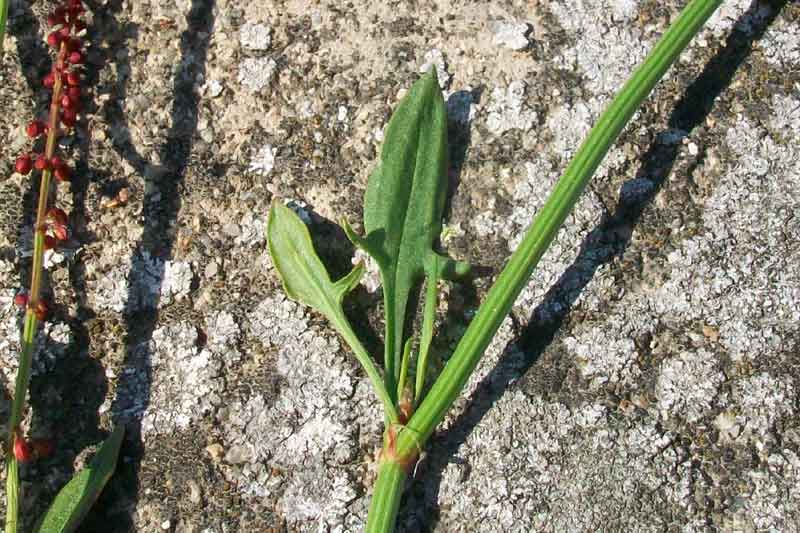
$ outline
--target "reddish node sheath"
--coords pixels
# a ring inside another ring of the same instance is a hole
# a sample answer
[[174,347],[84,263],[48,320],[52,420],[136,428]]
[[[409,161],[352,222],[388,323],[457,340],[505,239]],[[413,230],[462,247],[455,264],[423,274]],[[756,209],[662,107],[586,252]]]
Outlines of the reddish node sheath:
[[49,308],[46,302],[41,298],[36,304],[33,311],[36,316],[38,320],[43,321],[46,319],[49,313]]

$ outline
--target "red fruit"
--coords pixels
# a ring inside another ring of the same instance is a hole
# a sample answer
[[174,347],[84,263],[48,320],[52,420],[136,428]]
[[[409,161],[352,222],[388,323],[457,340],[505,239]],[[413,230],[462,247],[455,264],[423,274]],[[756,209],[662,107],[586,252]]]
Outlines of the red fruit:
[[51,219],[55,223],[61,225],[67,225],[68,221],[68,217],[66,213],[62,209],[53,207],[48,210],[47,214],[47,218]]
[[29,299],[28,293],[20,292],[15,295],[14,300],[14,304],[19,307],[22,308],[28,307],[27,306]]
[[[45,235],[44,238],[44,250],[49,250],[53,249],[57,246],[58,242],[56,238],[50,235]],[[38,312],[38,308],[37,306],[37,310]]]
[[81,49],[82,43],[81,39],[76,37],[72,37],[74,38],[70,38],[67,42],[67,47],[66,47],[68,51],[76,51]]
[[75,103],[79,102],[81,96],[81,92],[80,87],[74,86],[66,88],[65,94]]
[[[37,303],[33,311],[36,316],[38,320],[43,321],[47,318],[49,311],[48,305],[44,300],[40,299]],[[49,236],[45,236],[45,243],[47,243],[48,237],[55,245],[55,239]],[[48,249],[46,245],[45,244],[45,248]]]
[[27,125],[26,131],[27,135],[31,138],[35,138],[44,133],[45,131],[45,126],[43,122],[38,120],[35,120]]
[[49,89],[53,87],[55,82],[55,77],[52,71],[44,77],[42,82],[44,87],[48,88]]
[[42,171],[51,169],[51,165],[50,161],[43,155],[38,156],[34,165],[36,169]]
[[52,227],[55,238],[59,241],[66,241],[69,237],[69,233],[68,228],[64,225],[60,225],[56,224],[52,226]]
[[51,47],[55,48],[59,46],[61,42],[61,37],[58,31],[54,31],[47,35],[47,42]]
[[66,75],[66,82],[69,86],[76,87],[80,85],[81,79],[79,74],[75,72],[68,72]]
[[76,111],[69,109],[64,109],[62,112],[61,120],[63,124],[67,127],[72,127],[76,124],[77,116]]
[[31,158],[27,153],[18,157],[15,163],[15,170],[19,173],[23,175],[27,175],[31,171],[33,166],[33,162]]
[[71,99],[70,99],[68,95],[63,95],[61,99],[61,104],[64,109],[69,110],[74,109],[75,107],[75,102]]
[[17,432],[14,437],[14,453],[16,460],[22,463],[26,463],[32,459],[32,450],[28,442]]
[[65,41],[70,38],[71,32],[69,26],[65,26],[57,30],[58,34],[61,40]]
[[[55,12],[48,15],[47,20],[47,24],[52,27],[61,24],[65,24],[66,22],[63,10],[63,8],[57,8]],[[59,9],[62,11],[59,14]]]
[[67,165],[63,165],[55,169],[54,174],[57,181],[61,182],[65,182],[70,180],[71,176],[71,170]]
[[67,57],[67,61],[72,64],[82,64],[83,62],[83,56],[80,52],[76,51],[72,51]]

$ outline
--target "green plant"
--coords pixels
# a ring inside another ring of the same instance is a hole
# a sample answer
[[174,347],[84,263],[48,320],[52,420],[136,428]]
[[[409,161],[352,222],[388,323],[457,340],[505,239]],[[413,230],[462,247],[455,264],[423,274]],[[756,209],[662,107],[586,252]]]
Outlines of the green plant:
[[[62,130],[75,127],[81,98],[81,77],[78,69],[83,62],[82,40],[78,35],[86,29],[81,17],[84,10],[81,0],[68,0],[48,15],[48,25],[53,29],[47,38],[48,44],[57,51],[53,69],[43,78],[43,85],[53,91],[47,123],[35,119],[27,126],[26,133],[41,150],[38,155],[24,154],[16,159],[15,170],[23,175],[40,173],[38,200],[34,228],[34,245],[30,289],[17,294],[15,301],[25,312],[21,351],[7,433],[6,482],[6,508],[5,533],[16,533],[19,527],[20,465],[52,452],[52,443],[28,441],[22,427],[36,336],[41,323],[47,319],[51,307],[42,290],[44,251],[56,247],[69,238],[68,214],[52,205],[53,182],[68,182],[72,173],[66,162],[56,154],[57,141]],[[114,469],[123,434],[123,427],[118,427],[102,447],[93,463],[66,485],[36,529],[42,532],[72,531],[100,492]]]
[[7,21],[8,13],[8,0],[0,0],[0,58],[2,58],[4,50],[4,41]]
[[[364,268],[358,267],[340,281],[333,283],[313,250],[307,228],[291,210],[276,203],[271,209],[267,230],[270,252],[289,296],[325,314],[353,349],[368,375],[383,405],[387,422],[377,478],[367,524],[367,532],[393,531],[405,480],[420,451],[463,388],[472,371],[541,258],[619,133],[659,80],[722,1],[718,0],[692,0],[608,107],[581,146],[489,292],[442,371],[426,392],[427,353],[430,345],[437,294],[437,280],[466,273],[466,266],[437,254],[432,248],[439,233],[446,185],[443,179],[446,162],[446,121],[445,108],[434,70],[418,81],[397,108],[388,126],[379,165],[370,178],[365,197],[364,221],[365,237],[359,236],[346,222],[342,224],[350,240],[374,258],[381,270],[386,319],[383,379],[341,311],[342,297],[356,286]],[[405,318],[410,293],[423,277],[426,285],[423,318],[413,391],[408,383],[413,336],[406,336]]]

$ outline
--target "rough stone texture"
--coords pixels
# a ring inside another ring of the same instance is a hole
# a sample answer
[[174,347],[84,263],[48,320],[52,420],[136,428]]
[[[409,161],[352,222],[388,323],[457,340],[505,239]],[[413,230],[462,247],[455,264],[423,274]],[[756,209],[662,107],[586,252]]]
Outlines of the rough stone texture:
[[[76,468],[83,465],[114,422],[130,427],[119,469],[84,530],[113,532],[360,531],[364,527],[383,421],[369,383],[342,341],[320,316],[286,299],[266,249],[264,226],[270,202],[286,201],[309,226],[317,249],[336,277],[363,260],[369,273],[345,307],[372,353],[380,353],[381,300],[377,267],[353,249],[335,223],[344,218],[359,226],[363,193],[392,109],[421,71],[436,67],[450,116],[451,195],[441,242],[450,253],[482,267],[469,288],[443,283],[434,347],[443,355],[454,347],[490,284],[599,114],[686,2],[622,0],[358,3],[255,0],[92,3],[82,125],[60,143],[64,158],[78,163],[74,184],[59,187],[58,204],[72,216],[72,239],[66,248],[48,255],[48,290],[58,305],[37,340],[27,430],[60,443],[54,458],[23,467],[25,517],[30,525]],[[400,514],[400,531],[796,531],[800,529],[800,196],[800,8],[795,2],[734,0],[724,4],[625,129],[515,304],[463,393],[417,465]],[[40,80],[50,63],[43,43],[45,4],[11,1],[6,51],[0,66],[0,140],[6,149],[0,188],[0,373],[9,392],[17,369],[20,317],[12,299],[30,277],[31,215],[37,197],[28,179],[12,173],[13,157],[29,147],[23,126],[47,104]],[[1,398],[0,418],[8,415],[8,400]]]

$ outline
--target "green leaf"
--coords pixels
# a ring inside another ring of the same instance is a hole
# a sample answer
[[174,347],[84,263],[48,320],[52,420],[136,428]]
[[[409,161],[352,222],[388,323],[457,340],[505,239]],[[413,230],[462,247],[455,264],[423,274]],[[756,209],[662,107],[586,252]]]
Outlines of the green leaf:
[[118,425],[102,446],[89,465],[76,475],[63,487],[42,519],[36,529],[36,533],[64,533],[74,531],[86,515],[99,496],[115,469],[124,433],[124,425]]
[[445,258],[434,262],[433,244],[441,232],[441,221],[447,189],[447,180],[443,179],[447,168],[447,121],[445,107],[435,70],[431,70],[413,85],[392,116],[387,128],[379,165],[370,177],[365,197],[364,222],[366,237],[359,237],[346,225],[345,230],[352,241],[375,259],[381,271],[385,308],[386,332],[386,378],[390,390],[395,390],[390,379],[399,380],[404,341],[404,322],[410,292],[426,273],[426,264],[440,262],[442,266],[431,275],[464,273],[466,266]]
[[280,274],[286,294],[291,298],[313,308],[330,319],[337,314],[345,294],[357,284],[363,272],[363,267],[359,265],[347,276],[335,284],[331,280],[325,267],[315,252],[308,229],[301,219],[289,208],[276,202],[271,208],[268,221],[268,241],[270,253],[276,268]]
[[267,232],[269,250],[274,264],[280,276],[286,293],[289,297],[314,309],[324,315],[350,346],[370,379],[377,394],[383,403],[387,416],[393,423],[397,423],[397,414],[385,385],[371,358],[355,334],[344,313],[341,305],[345,295],[357,286],[364,272],[364,266],[359,264],[347,275],[335,283],[331,281],[328,272],[316,253],[307,227],[299,217],[289,208],[279,203],[274,203],[269,214]]

